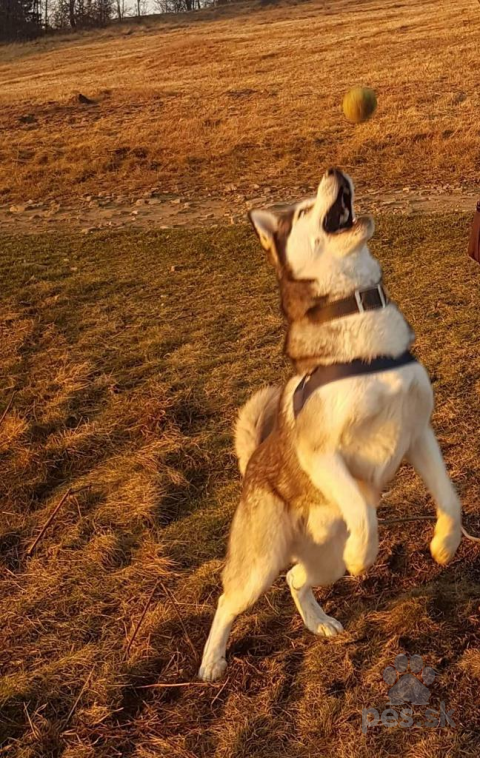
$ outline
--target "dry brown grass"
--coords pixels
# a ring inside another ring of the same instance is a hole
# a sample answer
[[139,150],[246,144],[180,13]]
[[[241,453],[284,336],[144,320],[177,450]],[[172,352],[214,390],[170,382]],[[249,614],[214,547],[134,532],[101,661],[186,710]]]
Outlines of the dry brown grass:
[[[480,157],[478,62],[479,15],[476,0],[329,0],[283,4],[263,8],[242,4],[185,19],[153,20],[75,37],[0,48],[0,199],[34,199],[52,195],[61,198],[102,191],[134,195],[155,185],[165,192],[221,192],[233,182],[242,192],[251,192],[254,183],[276,187],[313,186],[320,168],[333,163],[352,170],[360,167],[363,182],[373,186],[477,182]],[[340,106],[345,89],[360,82],[376,88],[379,100],[378,113],[371,122],[353,128],[341,117]],[[99,101],[95,106],[80,105],[75,98],[80,91]]]
[[[304,629],[283,580],[236,624],[229,647],[230,670],[226,684],[157,688],[149,685],[193,682],[219,588],[219,575],[229,522],[240,490],[229,430],[237,408],[253,389],[288,372],[281,355],[282,329],[274,280],[249,229],[233,228],[226,231],[95,234],[91,236],[2,238],[0,323],[2,332],[0,426],[0,545],[2,581],[0,603],[0,754],[12,758],[280,758],[402,756],[410,758],[473,757],[479,752],[478,547],[464,542],[452,566],[441,570],[428,554],[431,525],[423,522],[384,529],[378,562],[365,579],[346,578],[320,594],[327,611],[343,621],[348,632],[333,642],[315,638]],[[418,331],[418,352],[432,373],[437,399],[435,422],[450,471],[460,491],[470,527],[478,531],[479,478],[480,359],[476,341],[480,328],[480,271],[464,256],[468,219],[454,215],[446,218],[388,219],[381,221],[373,248],[383,261],[390,290]],[[386,705],[386,689],[380,673],[399,651],[418,652],[439,674],[431,688],[433,708],[443,699],[455,712],[456,729],[376,729],[361,735],[361,707]],[[431,512],[431,505],[408,468],[404,468],[386,498],[395,515]],[[27,550],[68,487],[92,486],[67,498],[30,558]],[[126,650],[153,590],[153,600],[128,654]]]

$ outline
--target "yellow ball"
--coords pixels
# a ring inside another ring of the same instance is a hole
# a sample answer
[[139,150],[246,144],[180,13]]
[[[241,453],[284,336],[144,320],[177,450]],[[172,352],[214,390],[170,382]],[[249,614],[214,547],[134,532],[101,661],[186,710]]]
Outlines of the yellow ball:
[[343,112],[348,121],[355,123],[360,123],[369,119],[373,114],[377,105],[377,98],[374,90],[366,87],[357,86],[349,90],[344,97],[343,102]]

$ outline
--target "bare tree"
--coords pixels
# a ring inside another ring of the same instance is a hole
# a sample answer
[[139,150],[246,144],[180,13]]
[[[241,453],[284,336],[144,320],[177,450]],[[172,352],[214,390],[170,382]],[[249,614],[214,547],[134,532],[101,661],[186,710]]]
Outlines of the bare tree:
[[208,2],[208,0],[155,0],[154,3],[156,8],[162,13],[174,13],[187,12],[214,4],[213,2]]
[[73,29],[103,26],[107,24],[112,18],[114,14],[114,0],[56,0],[56,4],[52,16],[53,25],[58,28],[65,28],[69,26]]
[[126,10],[125,0],[116,0],[116,9],[117,17],[120,21],[121,20],[125,17],[127,9]]
[[147,15],[148,7],[148,0],[136,0],[136,16],[139,18],[143,16]]

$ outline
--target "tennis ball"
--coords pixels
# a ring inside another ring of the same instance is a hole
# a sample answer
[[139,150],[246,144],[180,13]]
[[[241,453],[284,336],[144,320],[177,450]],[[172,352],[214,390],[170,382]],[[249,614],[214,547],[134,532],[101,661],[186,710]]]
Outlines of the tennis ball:
[[373,114],[377,105],[377,98],[374,90],[366,87],[357,86],[349,90],[344,97],[343,102],[343,112],[348,121],[355,123],[360,123],[369,119]]

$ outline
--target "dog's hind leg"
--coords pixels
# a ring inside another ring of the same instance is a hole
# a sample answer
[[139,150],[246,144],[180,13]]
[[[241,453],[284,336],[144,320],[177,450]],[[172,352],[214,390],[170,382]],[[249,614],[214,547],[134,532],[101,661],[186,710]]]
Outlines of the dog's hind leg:
[[437,520],[434,535],[430,547],[433,558],[441,565],[448,563],[453,557],[461,540],[461,506],[458,496],[446,470],[442,455],[434,433],[431,427],[427,426],[411,447],[407,456],[418,474],[423,480],[435,501],[437,509]]
[[324,524],[315,524],[316,518],[315,508],[310,514],[307,530],[308,534],[302,544],[299,553],[300,560],[287,574],[287,581],[295,604],[307,628],[313,633],[329,637],[344,631],[341,623],[334,618],[326,615],[312,593],[312,586],[328,586],[332,584],[345,574],[345,563],[343,559],[343,553],[347,535],[346,528],[343,521],[338,521],[333,524],[332,534],[326,540],[319,543],[315,538],[324,540]]
[[288,564],[291,555],[292,535],[292,521],[282,501],[271,493],[263,490],[253,492],[248,498],[241,501],[234,518],[230,535],[228,555],[223,575],[223,585],[224,591],[219,600],[212,626],[204,649],[202,661],[198,676],[205,681],[213,681],[221,677],[227,666],[225,655],[228,637],[235,618],[249,607],[269,588],[280,572]]
[[225,595],[225,593],[220,596],[214,618],[207,641],[204,648],[201,665],[198,674],[199,678],[205,681],[214,681],[220,678],[223,674],[226,668],[227,664],[225,656],[228,638],[233,622],[242,609],[241,605],[236,605],[235,599]]

